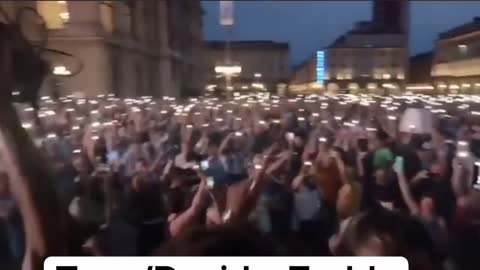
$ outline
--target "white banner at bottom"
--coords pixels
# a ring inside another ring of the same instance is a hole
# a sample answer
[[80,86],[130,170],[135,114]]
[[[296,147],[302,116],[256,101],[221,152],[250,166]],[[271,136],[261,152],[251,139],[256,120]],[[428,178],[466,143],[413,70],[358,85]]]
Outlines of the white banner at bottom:
[[409,270],[408,262],[405,258],[399,257],[48,257],[44,263],[44,270]]

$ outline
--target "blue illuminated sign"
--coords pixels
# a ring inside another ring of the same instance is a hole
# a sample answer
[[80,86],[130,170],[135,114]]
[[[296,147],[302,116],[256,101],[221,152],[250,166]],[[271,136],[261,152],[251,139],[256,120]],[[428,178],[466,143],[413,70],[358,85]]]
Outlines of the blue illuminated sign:
[[316,82],[320,84],[323,84],[325,80],[325,52],[323,51],[317,51],[317,55],[316,74],[316,78],[317,76]]

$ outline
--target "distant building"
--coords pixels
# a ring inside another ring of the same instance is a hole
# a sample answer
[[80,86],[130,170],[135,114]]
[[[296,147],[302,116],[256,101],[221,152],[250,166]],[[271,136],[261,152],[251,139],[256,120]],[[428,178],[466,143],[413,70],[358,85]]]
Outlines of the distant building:
[[436,43],[432,71],[431,75],[434,79],[435,87],[442,92],[465,93],[480,93],[480,18],[476,17],[472,21],[444,32],[440,34]]
[[434,53],[430,51],[430,52],[423,53],[410,57],[410,61],[409,68],[410,66],[409,74],[409,78],[408,83],[432,83],[431,71]]
[[408,34],[410,21],[409,20],[409,0],[373,0],[373,24],[377,27],[376,31],[380,32],[393,33],[401,33]]
[[[408,70],[409,1],[400,0],[396,1],[380,0],[374,0],[373,7],[373,19],[369,21],[363,21],[356,23],[353,29],[342,35],[323,50],[324,54],[322,68],[317,66],[320,62],[315,55],[306,60],[293,74],[290,89],[295,92],[302,91],[322,90],[333,93],[344,92],[392,92],[400,90],[405,86]],[[322,70],[324,76],[321,81],[315,78],[318,70]]]
[[289,92],[294,94],[322,91],[324,90],[324,84],[328,71],[325,66],[325,50],[320,50],[306,59],[304,62],[294,67],[292,71],[291,79],[289,85]]
[[[204,43],[204,69],[206,72],[206,86],[207,91],[222,91],[226,90],[226,79],[220,74],[215,72],[215,67],[226,65],[226,53],[228,52],[232,64],[241,67],[241,72],[232,77],[231,82],[232,91],[268,91],[273,93],[285,91],[286,90],[290,72],[290,51],[288,43],[269,41],[234,41],[227,43],[224,41],[208,41]],[[225,47],[228,46],[228,51]]]
[[409,64],[409,70],[408,83],[405,90],[416,93],[420,93],[431,94],[435,93],[433,85],[433,79],[431,75],[431,71],[433,62],[434,53],[432,51],[423,53],[410,57]]
[[171,90],[174,95],[187,96],[195,96],[202,93],[204,83],[202,79],[204,72],[202,64],[203,32],[203,11],[200,0],[167,0],[168,32],[168,46],[170,54],[172,83]]
[[[192,78],[195,71],[193,67],[197,60],[192,57],[201,46],[201,21],[202,13],[199,0],[152,1],[142,0],[138,1],[1,1],[0,4],[11,14],[23,6],[35,8],[42,16],[48,29],[48,47],[72,53],[83,62],[84,67],[78,75],[70,78],[49,77],[44,83],[43,92],[48,95],[58,91],[61,95],[76,94],[91,96],[113,93],[123,97],[129,97],[145,95],[160,96],[164,95],[179,96],[184,89],[181,85],[182,81],[196,82]],[[75,72],[77,65],[73,60],[51,54],[48,57],[53,67],[62,72]],[[196,88],[190,84],[187,88]]]
[[377,32],[375,25],[367,22],[357,24],[353,30],[342,36],[330,45],[326,50],[326,90],[330,92],[345,91],[355,91],[359,89],[365,89],[369,91],[374,92],[380,89],[393,90],[399,89],[404,85],[408,68],[408,56],[407,35],[400,33],[393,33]]

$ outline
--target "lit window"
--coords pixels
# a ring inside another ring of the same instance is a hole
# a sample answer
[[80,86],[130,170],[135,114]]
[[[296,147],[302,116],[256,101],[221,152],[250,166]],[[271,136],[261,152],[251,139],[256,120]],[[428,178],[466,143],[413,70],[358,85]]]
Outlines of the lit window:
[[350,90],[355,90],[359,89],[359,85],[356,83],[350,83],[349,82],[348,87]]
[[100,5],[100,10],[101,22],[105,31],[109,33],[112,33],[114,29],[113,10],[113,5],[112,1],[103,1]]
[[55,75],[61,75],[65,76],[67,75],[71,75],[71,71],[69,70],[64,66],[55,66],[53,72],[51,72]]
[[372,90],[377,88],[377,84],[375,83],[368,83],[367,85],[367,89]]
[[68,9],[68,5],[67,1],[37,1],[36,3],[39,14],[45,19],[46,25],[48,29],[60,29],[64,28],[66,23],[70,20],[70,15]]

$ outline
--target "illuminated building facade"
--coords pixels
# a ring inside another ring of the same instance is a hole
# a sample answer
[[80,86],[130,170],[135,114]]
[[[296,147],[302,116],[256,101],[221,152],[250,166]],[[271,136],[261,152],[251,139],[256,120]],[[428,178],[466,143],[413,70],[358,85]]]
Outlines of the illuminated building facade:
[[368,92],[394,92],[404,88],[408,69],[409,10],[409,1],[405,0],[392,1],[386,0],[373,0],[372,21],[358,22],[353,29],[337,39],[326,49],[327,61],[326,90],[330,92],[352,92],[362,89]]
[[375,0],[373,4],[373,17],[371,21],[358,22],[353,29],[338,38],[330,45],[322,50],[323,65],[323,80],[317,80],[317,56],[312,56],[294,70],[290,86],[291,92],[298,92],[325,91],[333,93],[372,92],[378,93],[387,92],[392,93],[404,88],[408,75],[408,64],[409,2],[401,0],[397,1]]
[[[44,18],[48,31],[48,47],[70,53],[82,60],[84,67],[78,75],[70,78],[51,77],[46,80],[43,86],[43,92],[48,95],[58,91],[60,95],[76,94],[90,96],[113,93],[119,96],[128,97],[147,95],[156,96],[166,95],[179,96],[184,89],[181,81],[193,82],[194,68],[190,68],[196,60],[190,58],[192,54],[196,54],[194,47],[200,50],[202,34],[201,27],[202,11],[199,0],[154,1],[142,0],[138,1],[1,1],[0,4],[11,14],[23,6],[35,8]],[[67,74],[76,70],[74,64],[52,54],[49,59],[55,71]],[[189,84],[188,88],[195,88]]]
[[326,66],[326,58],[324,50],[319,50],[309,57],[307,60],[293,68],[291,78],[289,85],[289,92],[293,94],[297,94],[313,92],[320,91],[324,90],[324,85],[326,77],[328,70]]
[[[232,74],[230,91],[268,91],[272,93],[285,92],[290,73],[290,53],[289,44],[285,43],[270,41],[232,41],[228,43],[231,64],[238,72]],[[205,88],[207,92],[223,91],[226,87],[225,77],[221,73],[215,72],[216,66],[218,72],[220,67],[226,66],[226,42],[222,41],[209,41],[204,43],[204,60],[203,58],[206,85]]]
[[440,92],[449,93],[480,93],[480,18],[476,17],[470,22],[447,31],[440,34],[436,44],[431,74],[434,79],[435,88]]
[[376,92],[377,90],[386,89],[391,92],[400,88],[404,85],[408,68],[408,50],[406,46],[406,38],[404,34],[354,31],[337,39],[333,44],[326,49],[327,54],[326,63],[327,69],[325,87],[328,92],[353,92],[362,89],[367,90],[367,92]]

